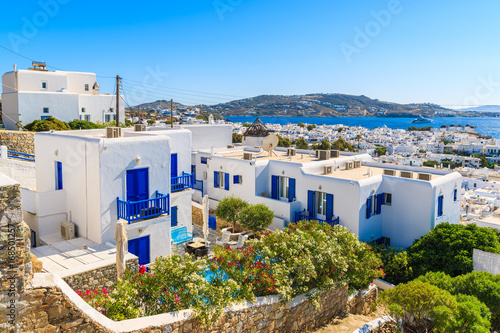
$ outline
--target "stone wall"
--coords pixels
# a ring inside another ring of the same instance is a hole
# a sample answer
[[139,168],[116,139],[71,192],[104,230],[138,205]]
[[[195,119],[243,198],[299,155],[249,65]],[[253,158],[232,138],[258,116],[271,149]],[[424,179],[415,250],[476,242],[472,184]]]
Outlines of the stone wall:
[[359,315],[367,315],[372,312],[371,305],[377,301],[378,295],[378,291],[376,287],[371,289],[365,293],[359,292],[354,296],[349,298],[347,305],[347,312],[352,314]]
[[35,154],[34,145],[34,136],[35,132],[19,131],[14,131],[0,130],[0,146],[4,145],[8,147],[8,149],[13,151],[30,154]]
[[[116,264],[112,264],[92,270],[69,276],[63,277],[63,280],[74,290],[78,290],[83,291],[98,288],[109,287],[116,282],[117,278]],[[138,264],[138,258],[136,258],[127,260],[126,265],[128,269],[137,270]]]
[[29,242],[30,233],[29,228],[23,220],[22,215],[20,189],[19,185],[9,178],[0,173],[0,331],[18,331],[16,326],[20,315],[30,304],[23,300],[22,296],[25,292],[25,283],[31,279],[31,265],[30,240]]

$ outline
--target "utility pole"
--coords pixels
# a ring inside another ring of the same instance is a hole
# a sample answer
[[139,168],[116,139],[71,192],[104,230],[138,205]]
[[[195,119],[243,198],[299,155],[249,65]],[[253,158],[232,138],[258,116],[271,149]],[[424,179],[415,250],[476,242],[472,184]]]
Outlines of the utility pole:
[[118,74],[116,77],[116,125],[117,127],[121,126],[119,124],[120,121],[119,116],[119,102],[120,94],[119,96],[120,83],[120,79],[121,79]]
[[171,99],[171,109],[170,118],[171,124],[171,128],[173,128],[173,99]]

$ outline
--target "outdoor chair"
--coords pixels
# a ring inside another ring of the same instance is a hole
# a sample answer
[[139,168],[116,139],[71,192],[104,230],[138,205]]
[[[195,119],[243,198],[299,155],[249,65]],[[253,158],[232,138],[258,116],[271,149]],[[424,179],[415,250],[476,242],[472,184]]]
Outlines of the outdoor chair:
[[243,247],[245,243],[248,239],[248,235],[247,234],[245,235],[240,235],[238,239],[237,244],[233,247],[237,249],[238,249]]
[[220,237],[216,238],[216,244],[219,246],[224,247],[230,240],[231,233],[229,231],[225,231],[225,229],[222,233],[222,237]]

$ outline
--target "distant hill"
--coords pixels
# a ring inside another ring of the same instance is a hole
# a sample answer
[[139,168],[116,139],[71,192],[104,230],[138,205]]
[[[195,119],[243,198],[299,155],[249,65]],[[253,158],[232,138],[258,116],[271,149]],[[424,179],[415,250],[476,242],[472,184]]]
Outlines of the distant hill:
[[415,116],[419,115],[428,116],[454,116],[456,112],[432,103],[400,104],[372,99],[363,95],[359,96],[340,94],[308,94],[306,95],[294,95],[290,96],[276,95],[263,95],[255,97],[228,102],[210,106],[204,105],[199,106],[202,112],[210,112],[219,113],[225,116],[240,116],[244,115],[261,116],[333,116],[377,116],[394,117]]
[[[335,117],[356,116],[395,117],[411,117],[421,115],[428,117],[445,116],[454,116],[459,114],[455,111],[438,105],[429,103],[400,104],[372,99],[364,95],[358,96],[342,94],[321,94],[291,95],[264,95],[212,105],[195,105],[203,113],[209,113],[220,114],[224,116],[307,116]],[[144,110],[158,110],[170,108],[170,100],[159,100],[151,103],[146,103],[133,107]],[[174,107],[180,111],[193,108],[174,102]]]
[[500,105],[485,105],[483,106],[473,107],[461,109],[456,109],[456,111],[467,112],[500,112]]

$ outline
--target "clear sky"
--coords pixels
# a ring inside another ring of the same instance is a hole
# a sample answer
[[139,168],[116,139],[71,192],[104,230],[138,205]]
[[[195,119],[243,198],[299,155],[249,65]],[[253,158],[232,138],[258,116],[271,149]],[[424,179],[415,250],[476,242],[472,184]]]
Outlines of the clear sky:
[[[96,72],[102,91],[113,93],[113,76],[123,76],[123,88],[130,104],[169,98],[187,104],[208,104],[264,94],[342,93],[360,95],[401,103],[430,102],[446,106],[500,104],[500,2],[493,0],[468,1],[396,0],[322,0],[308,1],[286,0],[131,1],[109,1],[42,0],[2,2],[2,19],[0,25],[0,45],[31,59],[46,61],[50,69]],[[20,68],[29,68],[31,61],[0,48],[0,72],[10,71],[14,63]]]

